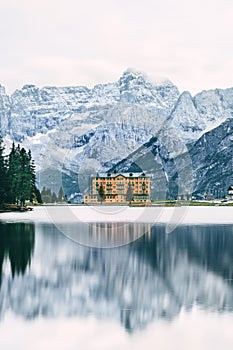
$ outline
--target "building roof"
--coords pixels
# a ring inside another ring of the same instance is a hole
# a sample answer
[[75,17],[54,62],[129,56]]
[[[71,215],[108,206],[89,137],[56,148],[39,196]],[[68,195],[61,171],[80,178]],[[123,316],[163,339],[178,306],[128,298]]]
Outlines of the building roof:
[[133,173],[131,172],[123,173],[115,172],[111,173],[109,172],[107,173],[99,173],[95,176],[99,178],[115,178],[119,176],[122,176],[126,178],[136,178],[140,177],[144,178],[145,177],[150,177],[143,172],[137,172]]

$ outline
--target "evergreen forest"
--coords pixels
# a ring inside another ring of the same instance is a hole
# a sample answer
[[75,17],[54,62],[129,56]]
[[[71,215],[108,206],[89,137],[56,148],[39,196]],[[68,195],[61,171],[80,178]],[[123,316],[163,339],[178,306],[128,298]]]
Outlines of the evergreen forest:
[[10,204],[15,204],[20,206],[24,206],[26,201],[42,203],[40,192],[36,186],[36,178],[34,161],[33,161],[30,150],[28,151],[18,145],[17,146],[13,143],[9,154],[5,156],[5,149],[2,138],[0,136],[0,207],[2,208]]

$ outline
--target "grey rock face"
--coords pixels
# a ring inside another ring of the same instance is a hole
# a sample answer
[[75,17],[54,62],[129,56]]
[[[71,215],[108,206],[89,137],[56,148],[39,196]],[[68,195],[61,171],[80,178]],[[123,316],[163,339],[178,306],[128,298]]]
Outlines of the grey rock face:
[[[168,197],[177,198],[178,194],[185,194],[192,193],[201,195],[208,194],[212,194],[218,198],[226,194],[227,187],[233,182],[233,119],[229,118],[219,126],[204,134],[185,152],[174,157],[166,146],[166,139],[162,138],[152,138],[140,148],[125,159],[114,166],[111,170],[130,172],[144,170],[151,174],[152,178],[152,197],[157,199]],[[175,141],[179,142],[178,137]]]
[[189,153],[192,160],[194,179],[194,186],[195,192],[208,193],[212,193],[215,195],[225,195],[228,187],[233,181],[233,119],[229,118],[219,126],[203,135],[192,147]]
[[[233,88],[204,91],[192,97],[188,91],[180,94],[176,86],[168,80],[157,83],[138,71],[126,70],[117,82],[97,85],[91,89],[83,86],[67,87],[45,87],[40,89],[34,85],[26,85],[21,89],[14,92],[11,97],[7,95],[4,88],[0,86],[0,131],[3,136],[20,143],[24,146],[31,149],[38,170],[43,171],[49,168],[57,169],[69,175],[71,172],[84,174],[87,169],[90,174],[97,171],[106,171],[141,147],[154,137],[158,139],[161,158],[157,156],[159,166],[165,169],[164,181],[169,183],[169,176],[175,176],[174,160],[181,154],[186,154],[188,149],[207,132],[217,127],[233,116]],[[198,180],[195,173],[194,184]],[[162,160],[166,161],[164,165]]]
[[7,95],[4,87],[0,85],[0,130],[1,136],[6,136],[7,133],[9,129],[10,115],[10,111],[11,101],[9,96]]

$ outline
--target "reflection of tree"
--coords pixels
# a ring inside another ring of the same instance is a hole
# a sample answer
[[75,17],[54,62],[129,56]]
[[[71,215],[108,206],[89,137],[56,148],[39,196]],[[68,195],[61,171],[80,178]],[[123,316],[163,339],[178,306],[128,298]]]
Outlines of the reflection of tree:
[[[233,275],[232,251],[233,243],[232,226],[181,226],[170,235],[166,235],[164,226],[155,226],[151,230],[147,230],[147,224],[131,223],[127,225],[120,223],[93,223],[88,226],[81,223],[77,225],[69,225],[69,231],[81,231],[84,236],[88,235],[97,242],[100,236],[102,243],[109,240],[114,243],[113,237],[120,234],[130,242],[135,238],[139,238],[131,244],[109,249],[88,248],[60,238],[60,231],[53,225],[41,225],[41,234],[40,239],[43,244],[38,245],[37,265],[42,273],[38,275],[32,268],[30,275],[13,285],[10,276],[3,279],[4,287],[1,291],[1,302],[7,306],[0,311],[0,316],[8,309],[27,318],[81,315],[87,317],[92,314],[99,318],[108,318],[117,319],[129,333],[142,328],[159,319],[170,321],[175,319],[179,314],[181,310],[190,310],[194,305],[201,306],[205,310],[214,310],[218,312],[232,312],[233,303],[232,286],[230,279]],[[0,272],[4,258],[11,258],[12,274],[23,274],[30,261],[34,245],[34,227],[30,225],[0,225]],[[142,232],[149,232],[141,238]]]
[[[2,269],[4,258],[4,238],[1,232],[0,235],[0,285],[1,287],[2,275]],[[2,230],[2,226],[0,223],[0,227]]]
[[18,223],[14,224],[0,224],[0,281],[1,283],[2,269],[3,263],[5,259],[9,258],[10,262],[12,275],[13,277],[17,274],[24,274],[28,265],[30,265],[32,253],[33,253],[35,236],[35,230],[34,225],[30,224],[22,223]]

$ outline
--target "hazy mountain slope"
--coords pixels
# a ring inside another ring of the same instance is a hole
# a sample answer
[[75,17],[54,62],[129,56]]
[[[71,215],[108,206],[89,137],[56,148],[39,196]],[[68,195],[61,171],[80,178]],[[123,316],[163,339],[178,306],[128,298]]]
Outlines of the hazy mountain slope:
[[[223,90],[219,89],[202,92],[193,97],[188,92],[184,92],[180,95],[177,87],[168,80],[155,82],[142,73],[131,70],[127,70],[116,82],[97,85],[91,88],[81,86],[71,87],[49,87],[39,88],[33,85],[26,85],[21,89],[8,96],[4,88],[0,86],[0,131],[9,145],[12,140],[19,142],[24,146],[31,149],[38,169],[43,172],[51,168],[66,173],[69,177],[73,173],[87,174],[102,170],[107,170],[149,141],[153,136],[159,139],[161,159],[156,159],[164,168],[163,159],[167,159],[166,166],[172,168],[171,160],[187,151],[186,144],[190,148],[204,133],[214,128],[233,116],[233,88]],[[79,188],[82,193],[85,189],[87,184],[85,180]],[[167,171],[165,177],[166,182],[172,171]],[[50,186],[49,182],[39,184]]]
[[214,129],[206,133],[188,149],[183,154],[173,157],[164,143],[165,138],[152,138],[141,147],[126,158],[117,164],[110,170],[125,171],[133,172],[143,170],[151,174],[152,180],[152,195],[154,198],[169,197],[176,198],[178,194],[195,193],[211,193],[217,196],[225,195],[228,185],[233,182],[233,120],[231,117]]
[[233,119],[231,118],[224,121],[221,125],[205,134],[194,144],[189,153],[192,160],[194,179],[194,188],[196,192],[211,192],[218,196],[217,190],[220,196],[225,193],[229,185],[233,183]]

